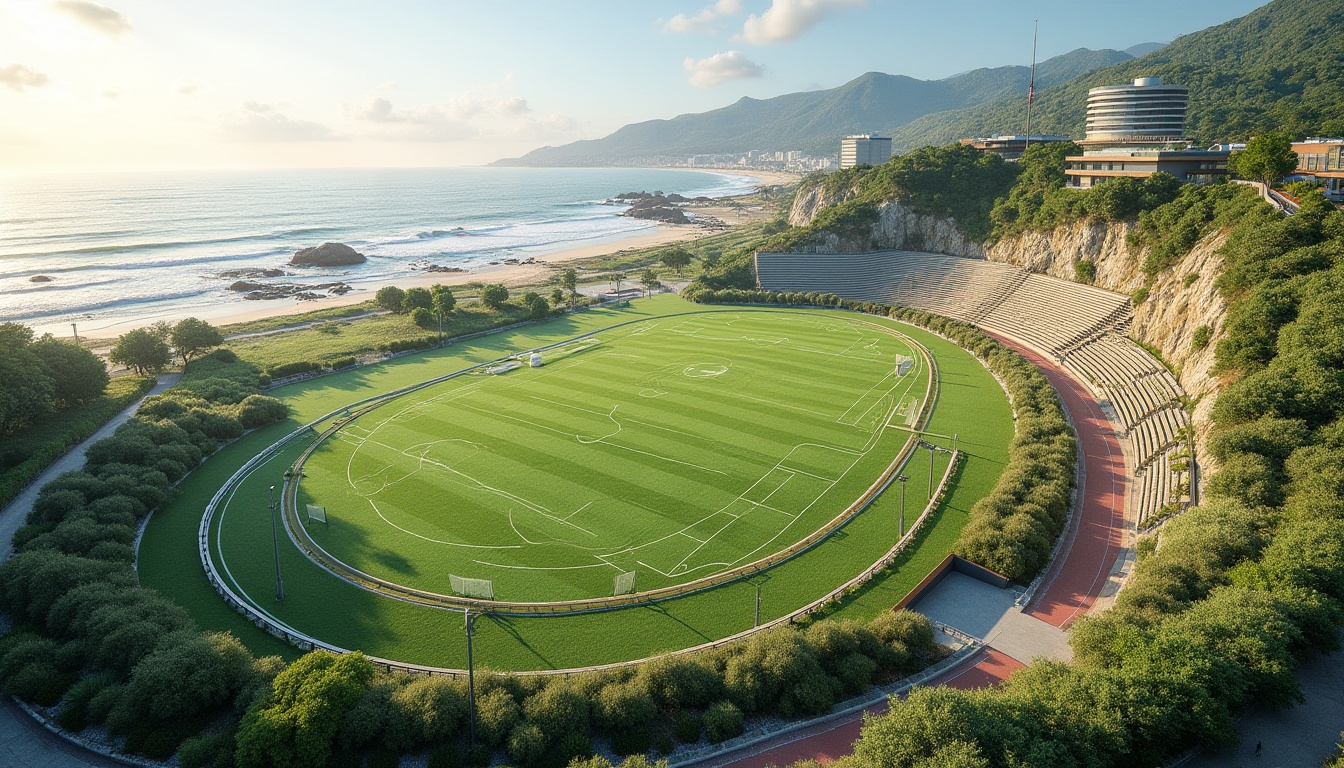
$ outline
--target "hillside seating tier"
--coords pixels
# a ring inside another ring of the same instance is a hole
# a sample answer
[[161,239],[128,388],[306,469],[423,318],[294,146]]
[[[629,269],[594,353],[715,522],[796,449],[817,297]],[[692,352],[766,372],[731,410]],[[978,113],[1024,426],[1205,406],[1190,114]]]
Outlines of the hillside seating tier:
[[770,291],[834,293],[849,300],[909,307],[960,320],[1015,339],[1053,359],[1089,385],[1112,413],[1118,436],[1126,443],[1131,472],[1130,501],[1139,525],[1171,504],[1188,505],[1189,471],[1175,472],[1173,454],[1183,451],[1189,423],[1180,385],[1169,370],[1126,336],[1133,319],[1129,298],[1104,290],[1035,273],[1015,265],[945,255],[908,251],[884,251],[858,254],[757,253],[756,266],[759,288]]

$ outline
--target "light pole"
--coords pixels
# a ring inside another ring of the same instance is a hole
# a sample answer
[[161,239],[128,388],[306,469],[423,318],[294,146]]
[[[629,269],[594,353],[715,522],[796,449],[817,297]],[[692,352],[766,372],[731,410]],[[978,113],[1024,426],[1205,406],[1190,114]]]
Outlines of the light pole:
[[761,605],[761,583],[758,582],[753,584],[755,591],[755,604],[754,627],[760,627]]
[[909,479],[908,476],[901,474],[897,478],[901,485],[901,494],[899,518],[898,539],[904,535],[905,494],[906,483]]
[[468,695],[470,726],[470,744],[473,749],[476,743],[476,713],[474,687],[474,671],[472,651],[473,625],[473,616],[469,609],[464,609],[466,630],[468,678],[469,680]]
[[271,519],[273,539],[274,559],[276,579],[276,600],[283,600],[284,596],[280,567],[278,543],[278,532],[276,518],[276,504],[274,500],[274,485],[269,487],[268,496],[270,500],[269,506],[271,514]]

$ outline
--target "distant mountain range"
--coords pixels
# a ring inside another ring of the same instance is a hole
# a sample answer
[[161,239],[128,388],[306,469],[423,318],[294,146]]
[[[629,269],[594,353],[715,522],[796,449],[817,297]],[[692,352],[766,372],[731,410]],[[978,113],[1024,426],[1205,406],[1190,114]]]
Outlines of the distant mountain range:
[[[940,80],[929,81],[872,71],[833,89],[788,94],[764,100],[745,98],[720,110],[628,125],[603,138],[537,149],[523,156],[496,161],[493,165],[524,166],[595,166],[645,163],[659,157],[675,157],[696,154],[737,153],[753,150],[800,150],[810,155],[824,156],[838,152],[838,139],[845,134],[873,132],[889,135],[900,127],[932,113],[944,113],[1005,98],[1024,99],[1030,75],[1029,66],[1006,66],[978,69]],[[1124,51],[1079,49],[1038,64],[1036,76],[1037,89],[1069,81],[1088,72],[1133,59],[1133,54]],[[997,128],[995,133],[1019,132],[1024,126],[1021,119]],[[1150,50],[1162,44],[1147,43],[1129,50]]]

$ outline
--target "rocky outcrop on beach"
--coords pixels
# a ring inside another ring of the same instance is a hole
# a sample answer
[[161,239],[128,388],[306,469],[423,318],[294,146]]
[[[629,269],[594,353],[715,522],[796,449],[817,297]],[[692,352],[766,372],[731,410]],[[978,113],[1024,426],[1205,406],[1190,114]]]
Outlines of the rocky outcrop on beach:
[[328,242],[319,246],[302,249],[295,254],[288,264],[295,266],[330,267],[355,265],[366,262],[366,257],[349,246],[341,243]]
[[36,283],[45,283],[52,282],[54,278],[44,275],[36,275],[29,278],[29,282]]
[[218,273],[218,277],[226,279],[245,279],[282,277],[288,274],[285,270],[276,268],[267,268],[263,269],[251,268],[244,268],[242,269],[228,270]]
[[667,223],[680,224],[689,223],[690,219],[680,208],[675,207],[663,196],[650,196],[636,201],[622,215],[640,219],[649,219]]
[[229,290],[244,293],[243,298],[249,300],[271,300],[287,298],[293,298],[301,300],[310,300],[324,298],[328,296],[343,295],[351,291],[352,287],[342,282],[337,282],[309,285],[286,283],[267,284],[244,280],[239,280],[229,285]]

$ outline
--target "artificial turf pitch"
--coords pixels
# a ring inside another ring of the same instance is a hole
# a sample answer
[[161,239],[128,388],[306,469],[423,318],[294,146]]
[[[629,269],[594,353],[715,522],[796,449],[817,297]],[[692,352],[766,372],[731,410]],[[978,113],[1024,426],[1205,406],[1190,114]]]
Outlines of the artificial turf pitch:
[[[759,560],[823,527],[868,487],[910,436],[901,426],[919,412],[929,373],[920,352],[896,329],[853,318],[822,314],[744,311],[685,315],[630,324],[543,353],[544,368],[521,367],[497,376],[478,371],[399,397],[340,426],[304,464],[299,503],[326,507],[328,524],[309,525],[309,534],[331,557],[376,578],[421,590],[451,595],[451,576],[492,580],[495,600],[542,602],[612,595],[615,575],[634,571],[640,591],[670,586]],[[894,374],[896,356],[912,357],[917,365],[901,377]]]
[[[272,638],[227,606],[208,584],[195,552],[202,508],[229,475],[245,461],[297,426],[374,394],[388,392],[509,353],[554,343],[633,320],[670,318],[684,312],[739,311],[732,308],[697,307],[672,296],[660,296],[624,307],[599,309],[457,343],[440,349],[272,390],[292,408],[290,421],[252,432],[213,455],[177,487],[176,497],[153,515],[145,531],[137,561],[141,582],[185,607],[204,629],[233,632],[257,654],[278,653],[292,658],[301,652]],[[752,626],[755,583],[760,583],[762,620],[786,614],[861,571],[890,547],[895,538],[900,496],[893,487],[840,531],[815,548],[757,578],[641,608],[552,618],[484,617],[476,622],[476,662],[495,669],[545,669],[635,659],[728,636]],[[280,560],[287,598],[275,601],[268,495],[302,447],[296,446],[256,469],[230,496],[211,530],[211,546],[226,559],[228,584],[282,622],[333,644],[407,662],[461,668],[466,664],[461,615],[382,597],[329,575],[281,537]],[[947,446],[946,434],[959,433],[959,447],[969,455],[946,502],[937,510],[914,547],[857,594],[840,602],[829,615],[864,620],[888,609],[927,574],[952,547],[973,503],[990,490],[1001,472],[1013,430],[1011,410],[1000,388],[986,369],[967,352],[926,331],[877,318],[863,319],[898,330],[930,350],[938,363],[940,394],[926,438]],[[909,510],[919,507],[926,492],[927,452],[920,452],[908,469]],[[855,319],[854,313],[818,312],[808,314]]]

